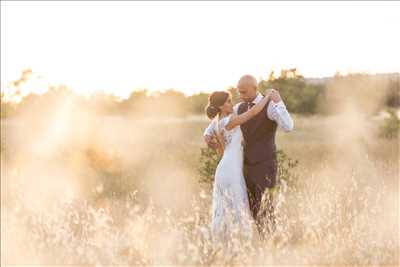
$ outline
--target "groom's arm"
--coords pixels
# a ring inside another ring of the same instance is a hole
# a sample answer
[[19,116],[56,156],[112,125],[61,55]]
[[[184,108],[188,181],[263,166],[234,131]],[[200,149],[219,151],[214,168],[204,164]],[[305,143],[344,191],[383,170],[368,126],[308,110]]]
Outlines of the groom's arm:
[[294,126],[294,123],[292,118],[290,114],[287,110],[285,105],[278,91],[276,90],[272,90],[270,103],[268,104],[267,113],[268,118],[277,122],[277,123],[285,132],[289,132],[293,130]]

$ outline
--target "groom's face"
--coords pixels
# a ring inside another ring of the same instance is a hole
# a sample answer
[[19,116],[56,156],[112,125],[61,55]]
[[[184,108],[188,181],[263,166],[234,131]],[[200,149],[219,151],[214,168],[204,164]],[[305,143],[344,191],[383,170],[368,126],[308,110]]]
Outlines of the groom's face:
[[238,92],[241,100],[246,102],[250,102],[253,101],[256,95],[257,89],[257,87],[251,84],[239,84],[238,87]]

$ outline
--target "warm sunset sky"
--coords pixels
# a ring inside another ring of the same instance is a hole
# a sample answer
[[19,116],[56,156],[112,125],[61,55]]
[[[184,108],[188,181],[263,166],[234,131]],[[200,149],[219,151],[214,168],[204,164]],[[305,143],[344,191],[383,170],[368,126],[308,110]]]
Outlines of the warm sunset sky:
[[267,77],[271,69],[278,71],[282,68],[297,67],[305,77],[332,76],[337,69],[343,72],[400,72],[400,3],[390,2],[346,2],[208,2],[104,2],[60,2],[25,2],[1,1],[1,78],[2,90],[8,90],[10,81],[15,80],[23,69],[32,68],[35,77],[26,90],[44,91],[48,84],[65,84],[82,93],[103,90],[126,97],[132,89],[145,88],[156,90],[175,88],[189,94],[200,91],[210,91],[234,85],[242,74],[250,73],[258,77]]

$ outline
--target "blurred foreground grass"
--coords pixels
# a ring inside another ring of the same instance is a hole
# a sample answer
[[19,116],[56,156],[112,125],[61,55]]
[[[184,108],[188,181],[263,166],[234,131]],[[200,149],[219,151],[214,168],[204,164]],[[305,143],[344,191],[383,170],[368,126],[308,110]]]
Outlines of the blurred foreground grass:
[[208,122],[200,117],[191,117],[184,119],[158,119],[135,120],[119,117],[98,117],[81,114],[76,117],[56,118],[37,122],[30,120],[1,120],[1,180],[2,264],[100,264],[105,265],[192,264],[283,264],[398,265],[399,241],[398,224],[399,140],[378,138],[374,133],[380,122],[372,121],[360,131],[344,121],[338,123],[337,118],[314,116],[295,116],[295,131],[291,133],[278,132],[277,146],[291,158],[299,160],[299,164],[295,169],[297,182],[280,193],[276,200],[278,224],[276,235],[267,244],[231,242],[231,252],[224,254],[212,254],[209,229],[211,201],[210,188],[200,183],[199,163],[200,149],[203,145],[202,132]]

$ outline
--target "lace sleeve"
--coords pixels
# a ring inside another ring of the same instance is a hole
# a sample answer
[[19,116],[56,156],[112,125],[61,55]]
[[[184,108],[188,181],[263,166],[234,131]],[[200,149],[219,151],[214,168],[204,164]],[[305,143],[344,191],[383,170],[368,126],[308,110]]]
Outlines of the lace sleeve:
[[230,121],[232,117],[232,114],[231,114],[227,116],[221,120],[221,126],[223,127],[220,127],[226,131],[230,131],[225,128],[226,126]]
[[204,136],[209,135],[213,135],[215,134],[215,130],[216,124],[215,120],[212,120],[206,129],[204,130],[203,135]]

